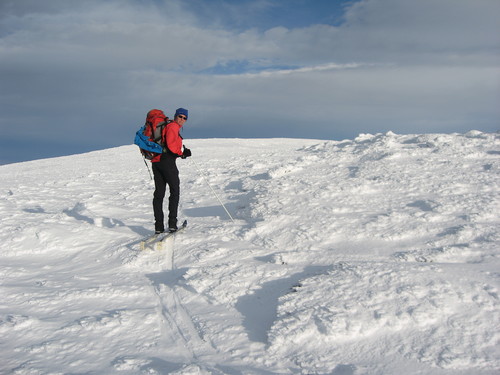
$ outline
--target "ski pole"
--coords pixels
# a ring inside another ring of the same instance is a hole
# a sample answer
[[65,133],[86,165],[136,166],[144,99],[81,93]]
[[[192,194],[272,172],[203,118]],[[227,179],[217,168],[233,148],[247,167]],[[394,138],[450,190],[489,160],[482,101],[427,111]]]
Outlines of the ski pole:
[[150,176],[150,179],[153,180],[153,178],[151,174],[151,172],[144,156],[143,155],[143,160],[147,168],[148,172]]
[[217,194],[208,181],[205,176],[201,171],[197,163],[193,160],[191,159],[192,162],[195,166],[198,171],[198,172],[209,187],[219,202],[221,206],[222,206],[229,217],[234,224],[234,220],[233,218]]

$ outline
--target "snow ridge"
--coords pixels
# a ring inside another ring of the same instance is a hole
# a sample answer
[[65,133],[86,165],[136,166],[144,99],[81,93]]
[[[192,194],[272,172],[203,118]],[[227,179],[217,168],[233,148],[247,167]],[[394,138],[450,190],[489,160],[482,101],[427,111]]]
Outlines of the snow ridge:
[[[187,142],[205,176],[201,176],[188,159],[177,162],[181,173],[181,212],[190,225],[166,251],[138,251],[139,240],[152,232],[152,182],[134,145],[80,155],[1,166],[0,271],[3,302],[0,308],[0,373],[13,374],[344,374],[496,374],[500,370],[499,250],[500,139],[498,135],[472,131],[466,134],[362,134],[353,140],[333,141],[278,139],[246,140],[235,139],[193,140]],[[208,179],[237,221],[231,222],[206,185]]]

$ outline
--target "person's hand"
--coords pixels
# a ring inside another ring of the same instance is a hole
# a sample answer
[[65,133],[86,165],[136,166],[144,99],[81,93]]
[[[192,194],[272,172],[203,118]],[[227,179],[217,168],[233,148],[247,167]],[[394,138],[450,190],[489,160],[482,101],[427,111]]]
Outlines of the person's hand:
[[183,159],[187,158],[188,157],[192,156],[191,150],[185,147],[184,148],[183,153],[181,157]]

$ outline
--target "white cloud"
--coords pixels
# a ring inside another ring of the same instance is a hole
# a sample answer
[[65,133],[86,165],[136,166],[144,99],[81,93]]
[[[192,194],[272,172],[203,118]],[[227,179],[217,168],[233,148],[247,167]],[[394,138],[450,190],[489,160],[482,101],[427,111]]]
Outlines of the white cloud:
[[[83,7],[81,2],[69,2],[80,6],[63,7],[59,13],[52,11],[17,16],[9,15],[2,18],[2,55],[13,58],[40,58],[44,61],[77,64],[80,60],[90,64],[101,64],[105,67],[115,63],[124,68],[148,67],[186,71],[205,69],[222,61],[263,59],[292,65],[311,66],[333,63],[418,63],[422,64],[455,63],[463,58],[478,64],[496,64],[499,59],[499,29],[497,18],[500,14],[500,2],[489,0],[436,0],[366,0],[354,4],[347,12],[345,24],[339,26],[315,25],[305,28],[289,29],[282,27],[273,27],[262,33],[252,29],[241,32],[219,28],[205,28],[197,22],[198,16],[181,7],[182,2],[171,1],[158,4],[128,1],[89,2],[93,6]],[[218,10],[234,14],[236,4]]]

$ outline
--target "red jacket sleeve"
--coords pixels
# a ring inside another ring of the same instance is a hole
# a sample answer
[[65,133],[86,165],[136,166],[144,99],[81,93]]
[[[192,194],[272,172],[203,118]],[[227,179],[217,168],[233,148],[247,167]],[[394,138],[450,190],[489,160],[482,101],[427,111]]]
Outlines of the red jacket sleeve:
[[181,126],[174,121],[170,123],[166,126],[166,136],[165,136],[167,144],[168,149],[175,154],[180,156],[183,154],[182,145],[182,139],[179,134]]

